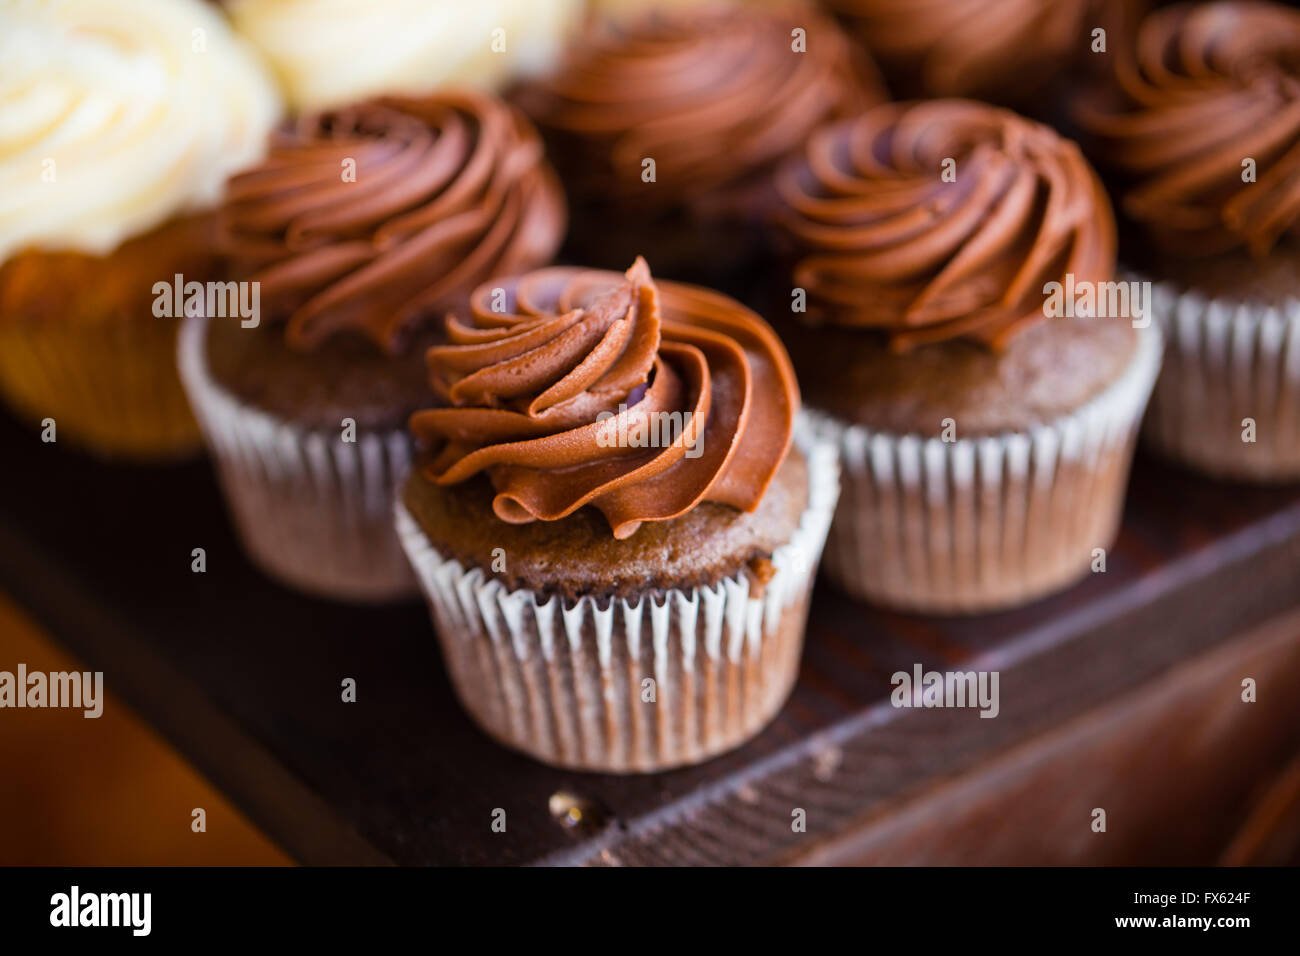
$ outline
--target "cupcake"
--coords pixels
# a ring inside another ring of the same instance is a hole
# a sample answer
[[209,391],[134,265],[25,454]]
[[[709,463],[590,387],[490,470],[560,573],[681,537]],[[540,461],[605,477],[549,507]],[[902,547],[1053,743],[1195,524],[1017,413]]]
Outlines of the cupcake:
[[724,284],[755,261],[755,226],[769,202],[770,171],[779,160],[798,149],[816,125],[885,99],[872,68],[831,21],[806,4],[708,4],[650,9],[640,15],[597,17],[568,48],[557,71],[521,90],[517,99],[542,130],[570,198],[573,220],[567,255],[573,260],[619,270],[643,251],[660,274]]
[[5,103],[0,142],[0,393],[19,416],[34,424],[53,419],[56,438],[103,455],[151,460],[197,452],[200,440],[174,368],[177,314],[157,292],[175,280],[204,282],[216,274],[212,209],[230,172],[259,158],[280,106],[269,76],[213,9],[195,0],[72,0],[61,3],[5,4],[0,10],[0,99]]
[[232,0],[226,5],[237,30],[262,52],[275,69],[294,110],[309,111],[341,106],[382,94],[422,94],[450,85],[496,91],[518,78],[549,70],[568,32],[578,26],[584,6],[581,0],[365,0]]
[[181,375],[216,461],[224,492],[249,555],[272,577],[308,593],[346,600],[381,601],[415,594],[415,583],[392,530],[392,498],[411,461],[406,418],[430,400],[423,357],[446,310],[460,306],[475,285],[493,275],[548,263],[563,237],[564,199],[535,132],[520,113],[487,93],[446,92],[425,98],[378,100],[302,118],[275,136],[264,163],[233,178],[218,222],[231,279],[260,303],[255,322],[202,315],[187,316],[179,344]]
[[[973,101],[939,100],[883,106],[815,133],[804,155],[784,164],[776,180],[783,205],[774,223],[790,259],[792,281],[781,289],[781,324],[818,430],[840,449],[845,484],[827,548],[827,571],[850,595],[890,606],[938,613],[979,612],[1021,604],[1086,576],[1116,533],[1137,426],[1159,365],[1159,339],[1142,315],[1101,316],[1119,310],[1095,305],[1112,278],[1115,253],[1114,219],[1099,181],[1074,144],[1010,111]],[[1093,306],[1079,296],[1092,288]]]
[[891,90],[898,97],[970,97],[1018,107],[1037,113],[1047,97],[1045,89],[1061,78],[1070,64],[1087,50],[1088,10],[1104,5],[1094,0],[840,0],[825,0],[826,6],[839,14],[854,35],[862,40],[885,73]]
[[468,712],[494,739],[550,764],[606,772],[653,771],[700,761],[754,736],[783,705],[797,673],[810,588],[838,489],[833,448],[792,439],[800,399],[789,360],[771,329],[754,313],[721,293],[654,279],[640,258],[626,274],[557,266],[482,286],[473,294],[468,321],[448,320],[448,343],[428,352],[431,383],[445,404],[413,415],[410,428],[429,452],[408,482],[396,515],[399,533],[428,600],[454,687]]
[[1143,20],[1130,54],[1113,56],[1113,81],[1078,98],[1075,113],[1099,166],[1112,174],[1127,228],[1122,247],[1123,264],[1154,286],[1154,313],[1166,335],[1168,350],[1143,431],[1146,441],[1165,456],[1212,476],[1260,483],[1300,479],[1300,204],[1295,187],[1300,155],[1300,11],[1264,2],[1168,6]]

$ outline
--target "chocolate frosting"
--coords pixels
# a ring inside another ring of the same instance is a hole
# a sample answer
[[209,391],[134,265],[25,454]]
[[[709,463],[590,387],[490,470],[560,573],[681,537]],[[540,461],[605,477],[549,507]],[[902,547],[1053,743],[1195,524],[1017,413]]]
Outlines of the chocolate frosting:
[[[998,349],[1018,330],[1043,318],[1044,285],[1072,273],[1076,281],[1110,281],[1114,269],[1116,236],[1111,208],[1098,179],[1075,145],[1046,127],[1000,108],[963,99],[882,105],[855,119],[821,129],[810,141],[805,155],[788,161],[778,173],[777,186],[783,204],[776,221],[795,251],[794,285],[808,292],[807,319],[886,331],[896,351],[959,336]],[[955,160],[953,182],[944,180],[947,159]]]
[[1063,70],[1074,54],[1084,52],[1083,37],[1084,15],[1092,0],[828,0],[828,5],[851,23],[885,70],[896,94],[903,96],[991,98],[999,102],[1024,103],[1041,94],[1042,83]]
[[[575,168],[571,188],[591,197],[663,208],[689,202],[769,167],[797,148],[821,121],[851,114],[885,98],[873,68],[832,21],[805,5],[717,4],[657,10],[630,18],[595,19],[571,45],[558,73],[523,90],[518,100],[554,142],[558,162]],[[643,182],[643,160],[655,159],[655,183]],[[796,52],[796,29],[805,31],[806,52]]]
[[[260,282],[263,319],[286,322],[287,343],[305,351],[342,330],[361,333],[388,352],[399,352],[411,327],[422,319],[441,315],[478,283],[494,275],[529,269],[550,260],[562,239],[566,217],[562,191],[534,128],[518,110],[491,96],[472,92],[443,92],[423,98],[386,98],[306,117],[274,137],[269,156],[261,165],[232,179],[221,215],[221,244],[241,278]],[[346,176],[348,160],[355,161],[355,179]]]
[[[1169,7],[1150,14],[1140,25],[1135,44],[1116,57],[1112,88],[1092,90],[1076,104],[1076,117],[1095,142],[1095,157],[1101,166],[1114,169],[1130,182],[1121,202],[1124,212],[1145,227],[1161,247],[1178,254],[1213,254],[1244,247],[1257,256],[1266,253],[1284,233],[1296,231],[1300,214],[1300,12],[1274,4],[1233,2]],[[1248,156],[1257,162],[1256,182],[1243,182],[1243,164]]]
[[[589,504],[603,512],[618,540],[632,535],[642,522],[669,520],[708,500],[753,512],[787,451],[800,398],[789,359],[772,330],[754,313],[723,295],[696,286],[653,281],[645,261],[640,259],[624,274],[559,266],[479,287],[471,296],[472,323],[448,319],[449,344],[427,352],[432,385],[449,406],[417,412],[411,419],[412,432],[435,451],[424,475],[447,486],[486,472],[495,490],[493,511],[509,524],[560,519]],[[637,433],[664,436],[663,417],[677,415],[684,428],[658,447],[628,447]]]

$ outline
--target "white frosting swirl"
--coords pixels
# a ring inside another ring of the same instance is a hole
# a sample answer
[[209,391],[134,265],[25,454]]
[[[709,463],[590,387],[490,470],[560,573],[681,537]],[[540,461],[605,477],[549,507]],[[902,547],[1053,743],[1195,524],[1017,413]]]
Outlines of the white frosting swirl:
[[215,9],[199,0],[0,0],[0,262],[27,247],[102,255],[178,214],[216,204],[230,173],[259,160],[282,107],[271,76]]
[[[380,93],[423,93],[444,85],[464,85],[495,89],[514,78],[544,71],[557,58],[568,30],[579,22],[584,7],[580,0],[298,0],[233,0],[228,9],[237,29],[260,49],[276,70],[292,106],[301,111],[337,106]],[[494,41],[503,41],[504,50],[494,50]]]

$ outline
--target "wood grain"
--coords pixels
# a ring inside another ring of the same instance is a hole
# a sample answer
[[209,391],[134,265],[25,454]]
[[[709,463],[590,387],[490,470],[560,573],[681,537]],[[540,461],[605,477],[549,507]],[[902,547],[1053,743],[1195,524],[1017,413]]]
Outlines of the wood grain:
[[[1215,859],[1227,843],[1237,847],[1223,862],[1285,862],[1296,846],[1279,839],[1296,807],[1295,766],[1279,775],[1278,770],[1300,745],[1300,697],[1291,692],[1300,685],[1300,612],[1292,612],[1194,659],[1060,727],[1031,738],[955,779],[939,781],[790,860],[803,865],[1191,865]],[[1246,676],[1257,681],[1258,700],[1244,702],[1241,683]],[[1093,810],[1106,810],[1106,832],[1093,831]],[[1262,800],[1253,792],[1259,781],[1278,778]]]
[[[107,673],[107,680],[296,858],[316,863],[752,863],[779,860],[853,827],[868,816],[1084,714],[1300,604],[1300,489],[1250,489],[1210,484],[1147,460],[1137,464],[1120,539],[1108,555],[1108,569],[1063,594],[1016,611],[967,619],[931,618],[885,612],[854,603],[821,583],[815,593],[801,678],[787,707],[755,742],[703,766],[647,777],[608,777],[551,770],[496,746],[473,727],[452,696],[424,607],[356,608],[309,600],[276,587],[250,567],[233,538],[207,464],[148,469],[106,465],[51,445],[6,420],[0,420],[7,479],[0,511],[0,582],[71,649]],[[1003,710],[997,720],[980,720],[973,711],[895,709],[888,703],[889,676],[918,663],[927,668],[998,669]],[[601,808],[598,824],[574,828],[558,824],[547,806],[556,791],[568,791]],[[338,689],[345,676],[357,680],[358,703],[343,704]],[[792,808],[807,811],[808,833],[791,832]],[[194,547],[206,549],[207,573],[189,569]],[[505,834],[490,827],[497,808],[508,813]]]

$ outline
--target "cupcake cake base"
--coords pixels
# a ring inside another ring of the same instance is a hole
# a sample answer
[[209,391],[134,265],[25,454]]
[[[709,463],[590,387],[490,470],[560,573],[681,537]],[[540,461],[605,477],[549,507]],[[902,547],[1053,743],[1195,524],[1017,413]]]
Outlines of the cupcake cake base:
[[818,434],[840,450],[844,487],[827,546],[827,575],[853,597],[889,606],[932,613],[981,613],[1021,604],[1065,587],[1088,573],[1097,549],[1111,546],[1118,526],[1138,425],[1160,365],[1161,336],[1154,327],[1142,332],[1126,369],[1110,386],[1074,412],[1025,430],[947,441],[875,430],[812,411],[807,412]]
[[49,322],[38,329],[0,324],[0,392],[21,418],[38,427],[46,418],[53,420],[59,442],[66,440],[104,458],[156,461],[193,457],[201,447],[200,434],[175,371],[176,320],[145,317],[122,323],[108,322],[82,327]]
[[416,583],[392,529],[391,508],[397,490],[410,468],[412,443],[405,429],[373,430],[357,427],[355,441],[345,441],[339,428],[307,427],[239,400],[210,375],[207,352],[208,319],[189,316],[182,325],[178,349],[181,377],[216,463],[219,478],[241,540],[253,561],[269,576],[290,587],[323,598],[359,602],[381,602],[415,597]]
[[1260,483],[1300,481],[1300,299],[1286,296],[1277,305],[1243,301],[1184,290],[1174,282],[1160,282],[1153,288],[1153,310],[1168,343],[1163,366],[1143,428],[1143,440],[1163,456],[1214,478]]
[[30,250],[0,265],[0,394],[27,422],[39,426],[46,418],[55,420],[58,441],[80,446],[99,456],[147,462],[191,457],[201,450],[201,436],[177,374],[175,357],[179,317],[156,313],[155,283],[178,274],[195,278],[210,275],[214,262],[211,215],[202,214],[175,219],[125,242],[106,256]]
[[[462,492],[436,488],[416,475],[396,511],[397,530],[425,593],[456,692],[477,723],[493,738],[546,763],[576,769],[616,773],[657,771],[701,761],[739,745],[757,733],[781,708],[796,678],[812,582],[839,488],[834,449],[815,443],[790,454],[754,515],[745,515],[723,506],[700,506],[679,520],[643,529],[626,542],[613,543],[606,528],[577,526],[537,529],[542,536],[590,534],[593,544],[628,556],[622,566],[575,546],[570,580],[565,583],[562,555],[548,575],[559,591],[526,586],[547,568],[542,549],[506,543],[497,572],[483,569],[492,559],[459,560],[450,547],[437,548],[421,526],[442,507],[474,507]],[[655,566],[665,564],[664,581],[681,574],[685,561],[710,578],[731,559],[742,536],[756,535],[752,557],[726,574],[690,587],[655,587]],[[699,522],[709,522],[708,548],[687,549]],[[761,542],[762,528],[772,533],[784,525],[788,533],[782,542]],[[578,593],[594,584],[603,564],[606,592]],[[482,489],[480,506],[490,510],[491,489]]]

